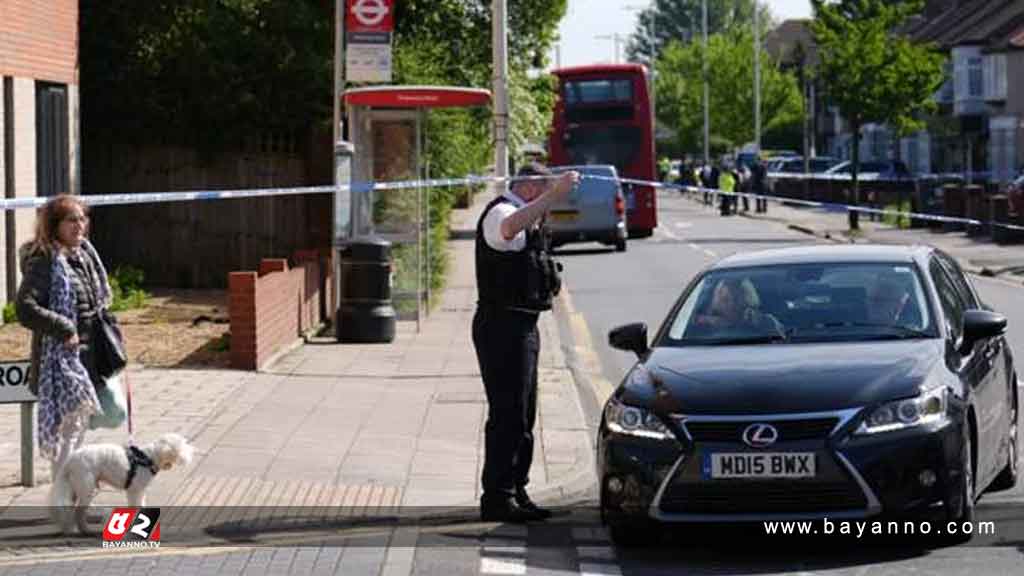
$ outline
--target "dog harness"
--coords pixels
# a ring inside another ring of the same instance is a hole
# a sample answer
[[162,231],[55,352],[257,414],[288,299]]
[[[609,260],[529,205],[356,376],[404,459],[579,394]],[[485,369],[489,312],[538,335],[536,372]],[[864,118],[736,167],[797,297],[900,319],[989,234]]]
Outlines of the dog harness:
[[155,463],[141,450],[136,445],[126,447],[126,453],[130,466],[126,479],[124,489],[128,489],[137,472],[138,468],[146,468],[155,476],[159,470]]

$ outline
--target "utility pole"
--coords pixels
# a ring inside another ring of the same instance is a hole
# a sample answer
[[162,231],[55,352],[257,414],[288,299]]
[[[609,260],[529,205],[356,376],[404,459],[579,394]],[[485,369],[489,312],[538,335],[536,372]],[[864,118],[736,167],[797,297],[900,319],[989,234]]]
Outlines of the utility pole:
[[[492,0],[492,49],[494,74],[493,79],[494,106],[493,121],[495,144],[495,176],[500,177],[507,177],[509,169],[508,150],[507,146],[509,117],[508,113],[507,68],[507,0]],[[506,185],[502,184],[500,190]]]
[[703,148],[705,165],[710,163],[709,133],[710,131],[709,126],[710,122],[709,111],[708,59],[708,23],[707,0],[702,0],[703,41],[703,56],[702,60],[703,82],[704,123]]
[[340,101],[343,84],[344,40],[344,8],[346,0],[335,0],[335,31],[334,64],[333,70],[334,74],[333,105],[333,138],[332,145],[338,141],[342,135],[340,124],[341,113],[340,106]]
[[755,130],[755,151],[759,158],[761,147],[761,101],[760,60],[760,52],[761,48],[759,22],[759,5],[755,0],[754,7],[754,108]]

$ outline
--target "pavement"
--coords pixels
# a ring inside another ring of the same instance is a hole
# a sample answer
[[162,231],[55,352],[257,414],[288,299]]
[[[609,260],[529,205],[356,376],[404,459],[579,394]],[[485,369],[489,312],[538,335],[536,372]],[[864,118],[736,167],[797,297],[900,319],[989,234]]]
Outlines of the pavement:
[[750,212],[737,212],[742,217],[771,220],[787,224],[789,228],[811,235],[841,243],[926,244],[939,248],[958,260],[962,267],[967,271],[986,276],[998,277],[1021,284],[1024,280],[1024,244],[997,244],[986,236],[970,236],[964,231],[945,231],[941,228],[901,228],[878,221],[873,221],[863,213],[859,219],[860,233],[850,235],[847,212],[816,208],[785,205],[777,201],[769,201],[767,214],[758,214],[753,211],[753,200]]
[[[486,199],[479,195],[471,209],[453,211],[448,285],[418,333],[414,322],[400,322],[394,343],[366,345],[338,344],[331,337],[315,338],[282,356],[262,372],[133,368],[128,371],[134,401],[136,441],[144,442],[170,431],[191,438],[198,455],[189,467],[160,473],[147,496],[147,505],[165,507],[342,507],[367,510],[400,507],[476,507],[479,498],[486,413],[486,400],[471,339],[471,321],[476,301],[472,232]],[[563,504],[590,490],[594,482],[591,427],[564,352],[577,350],[564,342],[555,315],[566,313],[564,300],[559,300],[554,314],[543,314],[539,325],[542,343],[539,370],[539,412],[530,489],[536,501]],[[49,485],[48,462],[36,455],[36,487],[20,486],[19,411],[17,404],[0,407],[0,534],[0,550],[6,537],[19,537],[19,526],[3,517],[46,504]],[[88,443],[127,441],[125,428],[90,432]],[[105,487],[93,504],[100,507],[123,504],[122,493]],[[41,521],[33,523],[40,537],[54,529]]]

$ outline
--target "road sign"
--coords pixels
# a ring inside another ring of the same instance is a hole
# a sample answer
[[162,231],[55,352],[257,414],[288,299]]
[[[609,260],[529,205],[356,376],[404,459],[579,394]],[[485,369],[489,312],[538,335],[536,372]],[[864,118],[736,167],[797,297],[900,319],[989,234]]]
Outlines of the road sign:
[[349,16],[346,25],[347,31],[364,32],[391,32],[393,28],[392,4],[393,0],[350,0]]
[[392,41],[394,0],[346,0],[345,19],[345,60],[346,82],[390,82],[392,78]]
[[26,361],[8,362],[0,363],[0,404],[11,403],[32,402],[36,401],[36,397],[29,391],[27,383],[30,363]]

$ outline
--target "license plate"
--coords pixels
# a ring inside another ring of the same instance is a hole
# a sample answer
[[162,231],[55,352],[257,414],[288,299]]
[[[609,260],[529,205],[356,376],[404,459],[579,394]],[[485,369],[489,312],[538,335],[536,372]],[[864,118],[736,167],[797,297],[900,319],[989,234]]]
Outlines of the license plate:
[[636,206],[636,198],[634,192],[628,192],[626,195],[626,200],[627,210],[631,211],[635,210]]
[[795,452],[773,453],[750,452],[746,453],[713,453],[705,456],[704,474],[705,478],[719,479],[724,478],[813,478],[816,473],[816,461],[814,452],[807,453]]
[[550,219],[555,222],[568,222],[575,221],[578,216],[578,212],[570,211],[565,211],[563,212],[551,212]]

